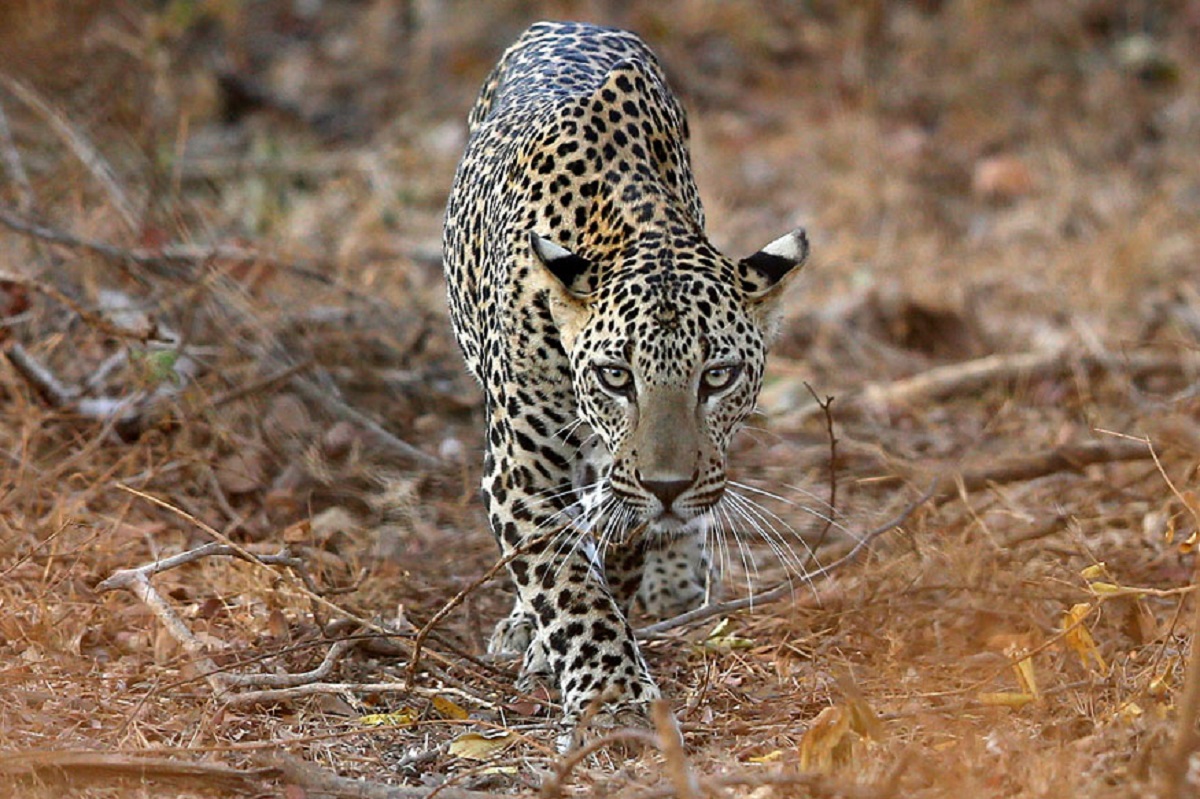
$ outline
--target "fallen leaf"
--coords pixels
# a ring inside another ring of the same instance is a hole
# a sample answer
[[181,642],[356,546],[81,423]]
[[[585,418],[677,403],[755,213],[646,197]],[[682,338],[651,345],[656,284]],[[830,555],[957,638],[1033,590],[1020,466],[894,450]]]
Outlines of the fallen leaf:
[[181,649],[178,642],[165,627],[159,627],[155,635],[153,649],[154,662],[159,665],[163,665],[172,661]]
[[701,645],[703,649],[721,652],[753,648],[754,640],[738,637],[729,632],[731,624],[728,618],[721,620]]
[[1040,695],[1033,663],[1023,647],[1011,646],[1004,651],[1007,656],[1014,659],[1013,667],[1018,682],[1024,692],[1030,695],[1036,700],[1040,700]]
[[747,762],[754,763],[768,763],[776,761],[782,758],[784,754],[782,750],[777,749],[762,755],[747,757]]
[[387,713],[366,715],[359,718],[359,724],[363,726],[408,726],[413,724],[418,720],[418,715],[413,709],[406,706],[397,711]]
[[276,608],[271,610],[268,616],[267,623],[268,634],[277,639],[286,639],[289,637],[290,627],[286,616],[280,609]]
[[332,694],[320,694],[315,699],[316,706],[324,713],[343,717],[347,718],[356,716],[359,711],[342,697]]
[[439,695],[432,698],[432,704],[436,712],[444,718],[454,720],[460,720],[467,719],[469,715],[468,711],[449,699]]
[[519,770],[518,767],[510,765],[498,765],[481,769],[475,773],[483,775],[495,774],[508,775],[512,775],[517,774]]
[[837,766],[849,761],[853,755],[853,748],[858,736],[851,729],[850,713],[838,706],[826,707],[813,721],[811,726],[799,743],[798,750],[801,771],[830,772]]
[[1084,669],[1094,670],[1103,676],[1107,676],[1108,667],[1099,651],[1095,641],[1085,623],[1087,617],[1091,611],[1092,605],[1088,603],[1080,603],[1073,606],[1064,616],[1062,623],[1066,643],[1079,657]]
[[1181,554],[1188,554],[1196,547],[1200,530],[1191,533],[1186,540],[1180,543],[1178,549]]
[[515,733],[505,730],[486,733],[469,732],[459,736],[450,743],[449,748],[450,754],[464,759],[477,760],[484,760],[501,751],[513,743],[516,739]]
[[1114,714],[1115,719],[1128,724],[1134,722],[1142,716],[1145,712],[1141,706],[1134,700],[1128,700],[1120,705],[1116,710]]

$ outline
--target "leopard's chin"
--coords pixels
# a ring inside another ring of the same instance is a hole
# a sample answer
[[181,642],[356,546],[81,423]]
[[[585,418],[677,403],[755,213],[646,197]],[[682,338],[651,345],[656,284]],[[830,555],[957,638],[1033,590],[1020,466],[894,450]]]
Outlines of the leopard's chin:
[[705,512],[683,515],[670,510],[662,512],[648,522],[646,526],[652,535],[662,538],[675,538],[683,535],[687,535],[703,530],[706,516]]

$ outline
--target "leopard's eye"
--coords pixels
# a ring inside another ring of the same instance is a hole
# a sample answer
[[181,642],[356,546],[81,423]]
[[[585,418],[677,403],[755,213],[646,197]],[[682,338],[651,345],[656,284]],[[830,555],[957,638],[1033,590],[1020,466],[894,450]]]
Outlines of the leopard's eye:
[[632,372],[627,368],[619,365],[607,364],[594,367],[595,373],[599,382],[604,389],[614,394],[626,396],[632,392],[634,384]]
[[710,394],[722,391],[733,385],[740,373],[742,368],[741,364],[728,364],[708,368],[701,374],[700,386],[702,394]]

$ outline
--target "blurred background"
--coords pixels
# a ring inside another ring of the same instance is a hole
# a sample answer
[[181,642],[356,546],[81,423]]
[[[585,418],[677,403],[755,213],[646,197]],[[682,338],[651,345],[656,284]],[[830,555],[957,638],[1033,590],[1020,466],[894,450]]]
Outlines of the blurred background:
[[[1133,750],[1149,727],[1106,728],[1118,698],[1102,690],[1033,718],[1053,747],[938,749],[976,721],[902,716],[912,694],[989,677],[999,635],[1049,636],[1078,593],[1077,569],[1097,560],[1120,564],[1127,579],[1169,587],[1185,582],[1191,565],[1163,536],[1194,532],[1197,394],[1194,358],[1200,330],[1200,4],[1197,0],[980,0],[489,2],[414,0],[8,0],[0,4],[0,439],[0,644],[22,667],[0,673],[16,698],[0,699],[0,744],[108,748],[274,734],[296,717],[209,716],[195,696],[147,703],[188,661],[132,600],[92,592],[110,571],[208,540],[197,527],[128,493],[148,492],[234,540],[269,550],[283,540],[306,554],[330,584],[347,585],[368,565],[371,573],[345,601],[362,611],[425,619],[495,560],[477,501],[483,411],[448,329],[439,256],[442,212],[477,88],[506,46],[537,19],[583,19],[636,30],[657,53],[690,115],[694,164],[714,243],[739,257],[797,225],[807,226],[815,255],[787,296],[785,320],[758,418],[733,452],[736,476],[784,497],[768,504],[786,536],[812,537],[834,515],[830,544],[845,543],[907,504],[933,473],[951,473],[1112,431],[1154,438],[1182,492],[1173,495],[1156,471],[1090,470],[942,505],[854,578],[870,599],[858,615],[838,617],[839,607],[761,615],[746,632],[766,649],[697,670],[692,650],[650,648],[669,689],[686,696],[701,673],[711,702],[782,715],[761,739],[720,726],[689,740],[744,758],[792,745],[832,692],[829,662],[859,663],[870,699],[902,717],[932,762],[976,763],[978,770],[929,767],[927,785],[984,786],[997,764],[1047,754],[1008,788],[1092,785],[1079,763]],[[155,578],[232,659],[317,635],[301,597],[212,563]],[[836,458],[810,392],[838,397],[987,357],[1029,356],[1046,369],[958,391],[948,401],[894,402],[838,417]],[[446,641],[475,654],[509,599],[493,584],[446,621]],[[1175,633],[1135,633],[1109,616],[1109,653],[1144,650],[1177,669]],[[768,546],[752,544],[727,564],[734,594],[782,573]],[[1029,556],[995,543],[1047,522],[1058,542]],[[1040,667],[1070,683],[1078,664],[1053,652]],[[92,719],[138,707],[138,723],[89,726]],[[1152,678],[1135,663],[1124,672],[1126,697]],[[883,774],[896,750],[883,748],[866,770]],[[323,706],[304,723],[319,726],[345,709]],[[312,652],[287,649],[277,660],[298,668]],[[736,668],[756,677],[722,682],[711,669]],[[712,711],[693,704],[686,722],[711,724]],[[754,694],[756,679],[797,694]],[[1164,621],[1178,604],[1151,608]]]

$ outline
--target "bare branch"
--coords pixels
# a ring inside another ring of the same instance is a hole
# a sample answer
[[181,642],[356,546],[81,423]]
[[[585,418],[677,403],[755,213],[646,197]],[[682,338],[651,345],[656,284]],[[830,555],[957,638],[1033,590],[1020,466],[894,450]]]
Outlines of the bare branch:
[[432,697],[454,695],[471,704],[495,710],[496,704],[464,690],[450,686],[441,686],[434,688],[418,686],[408,686],[402,681],[390,682],[362,683],[353,682],[343,683],[326,683],[318,682],[294,686],[227,694],[221,698],[227,706],[244,706],[276,703],[316,695],[369,693],[399,693],[407,695],[419,695]]
[[595,753],[617,744],[634,743],[655,748],[660,744],[658,738],[648,731],[634,728],[624,728],[605,735],[571,751],[562,757],[556,768],[555,774],[547,778],[543,784],[539,793],[540,799],[561,799],[563,795],[563,788],[575,767]]
[[76,785],[94,783],[110,789],[115,779],[155,784],[172,784],[191,791],[206,789],[210,791],[234,792],[257,796],[261,791],[261,780],[275,775],[276,769],[242,771],[211,763],[129,755],[120,753],[79,751],[24,751],[0,756],[0,776],[9,779],[35,781],[39,784],[64,782]]
[[824,525],[815,542],[809,549],[805,564],[806,568],[814,562],[816,551],[823,545],[836,517],[837,509],[837,443],[832,412],[833,396],[827,396],[822,400],[809,383],[805,382],[805,386],[824,414],[827,436],[829,443],[829,458],[828,471],[830,484],[827,517]]
[[161,337],[156,325],[151,324],[136,328],[115,324],[100,314],[85,308],[78,302],[53,285],[10,273],[0,273],[0,281],[13,283],[50,298],[68,308],[90,326],[104,334],[115,338],[130,339],[144,342],[152,340],[169,341],[170,339]]
[[75,401],[79,395],[79,390],[64,384],[47,368],[43,366],[17,342],[4,349],[4,354],[19,375],[34,388],[44,401],[52,407],[64,407]]
[[461,590],[438,610],[432,618],[422,626],[414,640],[412,657],[407,670],[407,681],[411,684],[418,668],[422,649],[425,640],[433,628],[467,597],[471,593],[489,581],[513,560],[535,545],[560,535],[562,531],[556,531],[551,534],[544,534],[530,539],[500,559],[482,575]]
[[[960,483],[969,491],[982,489],[989,485],[1025,481],[1064,471],[1078,471],[1089,465],[1103,463],[1152,459],[1151,451],[1146,442],[1139,440],[1118,439],[1110,441],[1089,441],[1071,444],[1065,444],[1029,457],[1010,460],[988,468],[963,472]],[[947,480],[939,490],[939,498],[954,495],[956,486]]]
[[[232,683],[230,677],[208,657],[207,648],[201,643],[164,598],[150,583],[149,575],[157,572],[151,563],[148,567],[120,570],[96,587],[99,592],[124,589],[129,591],[151,610],[174,640],[186,651],[201,674],[217,694],[224,693]],[[195,554],[200,550],[194,550],[172,559],[171,568],[213,553]]]

